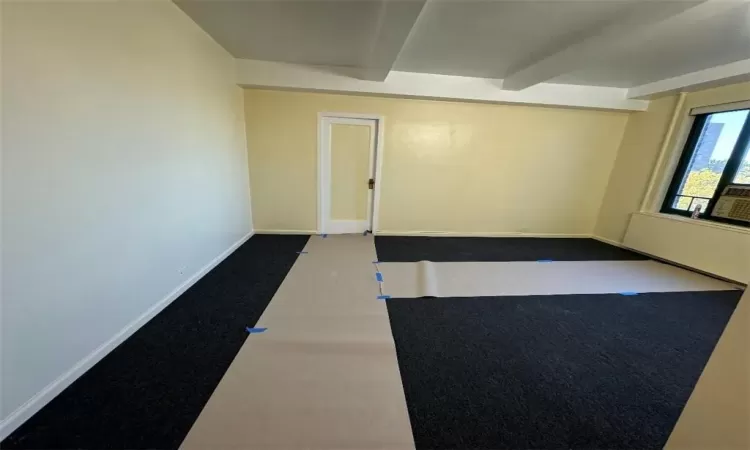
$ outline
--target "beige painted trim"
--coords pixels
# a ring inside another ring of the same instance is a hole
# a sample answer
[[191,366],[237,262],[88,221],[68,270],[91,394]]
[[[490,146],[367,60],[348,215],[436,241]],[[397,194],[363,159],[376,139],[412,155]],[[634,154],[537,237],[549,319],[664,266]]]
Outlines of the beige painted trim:
[[163,298],[119,331],[112,337],[78,362],[66,372],[49,384],[0,422],[0,440],[5,438],[42,408],[82,375],[159,313],[255,234],[251,231],[209,262]]

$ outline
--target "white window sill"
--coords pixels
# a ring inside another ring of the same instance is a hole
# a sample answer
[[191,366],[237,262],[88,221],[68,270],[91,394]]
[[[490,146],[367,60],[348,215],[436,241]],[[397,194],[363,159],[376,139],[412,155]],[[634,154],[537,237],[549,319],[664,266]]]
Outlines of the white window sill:
[[639,214],[645,216],[671,220],[686,223],[693,225],[719,229],[745,234],[750,234],[750,228],[741,226],[720,223],[702,219],[694,219],[687,217],[677,215],[652,212],[638,212],[633,214]]

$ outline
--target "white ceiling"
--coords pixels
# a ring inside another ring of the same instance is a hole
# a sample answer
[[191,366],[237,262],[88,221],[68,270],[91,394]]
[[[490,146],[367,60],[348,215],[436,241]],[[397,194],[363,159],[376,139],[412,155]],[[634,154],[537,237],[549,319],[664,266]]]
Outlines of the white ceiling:
[[293,64],[366,68],[373,53],[380,55],[377,64],[385,67],[382,77],[390,70],[499,79],[526,71],[533,74],[534,81],[520,83],[521,87],[538,83],[537,78],[557,83],[617,87],[631,87],[719,65],[750,58],[750,8],[747,1],[730,0],[731,7],[718,7],[715,13],[698,0],[550,0],[484,0],[328,0],[175,0],[178,6],[236,58],[284,62]]
[[406,71],[492,78],[502,78],[510,68],[521,63],[530,57],[575,39],[577,33],[611,20],[623,9],[631,5],[623,1],[531,1],[457,2],[442,1],[428,4],[399,56],[394,69]]
[[177,5],[221,45],[236,58],[253,59],[312,65],[353,66],[359,65],[376,27],[376,21],[380,0],[341,1],[295,0],[252,1],[232,0],[225,1],[217,0],[176,0]]
[[730,9],[709,19],[676,29],[656,29],[651,33],[643,36],[635,35],[589,66],[556,78],[555,82],[576,84],[627,87],[635,86],[736,61],[750,58],[750,7],[742,6],[736,9]]

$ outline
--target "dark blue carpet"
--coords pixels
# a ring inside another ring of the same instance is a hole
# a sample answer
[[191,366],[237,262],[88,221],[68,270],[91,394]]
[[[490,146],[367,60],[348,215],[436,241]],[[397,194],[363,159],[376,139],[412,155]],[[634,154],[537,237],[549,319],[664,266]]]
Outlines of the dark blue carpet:
[[249,240],[176,300],[88,371],[0,444],[1,449],[174,449],[180,445],[247,337],[245,327],[255,324],[308,240],[308,236],[279,236],[257,235]]
[[546,260],[569,261],[619,260],[645,260],[650,258],[637,253],[588,238],[524,238],[520,237],[504,238],[480,237],[423,237],[375,236],[375,242],[378,260],[386,262],[415,262],[423,260],[439,262],[486,261],[529,261]]
[[387,304],[414,437],[418,449],[656,449],[662,448],[740,297],[741,291],[650,293],[629,297],[615,294],[503,297],[391,299]]

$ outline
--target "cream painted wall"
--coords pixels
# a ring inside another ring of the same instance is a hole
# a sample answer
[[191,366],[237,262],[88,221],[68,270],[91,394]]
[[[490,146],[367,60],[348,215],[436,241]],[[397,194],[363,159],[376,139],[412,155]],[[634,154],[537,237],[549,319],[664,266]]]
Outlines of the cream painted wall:
[[660,150],[677,102],[677,96],[668,96],[651,102],[647,111],[631,113],[609,181],[596,225],[595,235],[620,243],[624,236],[631,213],[639,210],[655,167]]
[[[653,100],[647,112],[631,114],[596,225],[595,234],[646,253],[744,283],[750,282],[750,228],[730,227],[665,215],[658,213],[666,189],[683,148],[685,139],[692,123],[688,113],[692,108],[750,100],[750,82],[687,93],[681,105],[674,96]],[[669,124],[674,114],[676,121],[672,131],[668,134]],[[644,195],[649,195],[645,200],[645,209],[640,211]],[[660,158],[662,147],[666,153]],[[654,186],[647,194],[650,185]],[[661,165],[655,167],[660,159]]]
[[750,100],[750,82],[741,83],[688,93],[682,106],[677,113],[678,121],[673,133],[667,137],[668,141],[666,148],[666,153],[661,165],[655,169],[654,178],[657,182],[655,190],[647,205],[647,210],[654,211],[660,209],[661,202],[682,150],[683,145],[692,123],[689,116],[689,111],[693,108]]
[[322,112],[340,112],[384,115],[385,135],[380,207],[380,231],[402,233],[422,231],[491,234],[519,233],[540,234],[592,234],[609,175],[628,115],[622,113],[554,108],[494,105],[247,89],[245,99],[250,176],[254,196],[253,213],[256,229],[315,232],[316,228],[317,161],[317,113]]
[[233,59],[169,0],[139,2],[2,2],[2,321],[2,433],[6,433],[105,352],[95,353],[124,330],[231,246],[251,232],[249,186],[245,143],[242,90],[235,85]]
[[702,221],[697,221],[678,216],[644,213],[634,213],[631,218],[623,242],[628,247],[735,281],[746,284],[750,283],[750,230]]
[[331,220],[367,220],[367,209],[369,190],[367,184],[369,177],[370,155],[370,127],[365,125],[331,124]]

